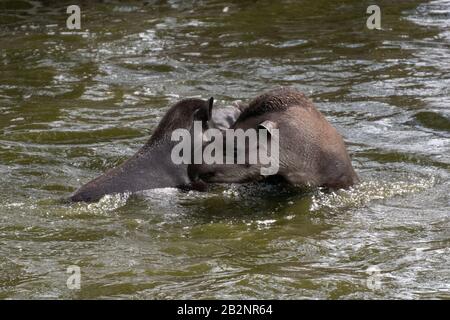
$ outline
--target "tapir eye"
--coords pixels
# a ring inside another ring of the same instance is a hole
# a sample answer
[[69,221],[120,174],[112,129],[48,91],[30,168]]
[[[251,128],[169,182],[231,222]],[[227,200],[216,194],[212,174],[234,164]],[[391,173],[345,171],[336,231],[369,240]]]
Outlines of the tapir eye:
[[207,111],[206,111],[203,109],[200,108],[194,111],[193,117],[194,121],[202,121],[204,125],[208,120],[208,118]]

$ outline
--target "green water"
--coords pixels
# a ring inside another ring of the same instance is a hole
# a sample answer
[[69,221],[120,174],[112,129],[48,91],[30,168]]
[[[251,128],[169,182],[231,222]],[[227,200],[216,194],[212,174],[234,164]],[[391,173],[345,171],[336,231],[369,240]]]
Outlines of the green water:
[[[349,299],[362,298],[450,298],[450,1],[377,1],[382,13],[382,30],[367,30],[365,9],[373,1],[260,1],[149,1],[146,6],[139,2],[81,2],[81,31],[71,35],[65,26],[67,4],[47,1],[0,1],[0,298],[147,298],[265,298],[274,299],[315,298]],[[254,185],[219,185],[204,193],[162,189],[135,195],[106,197],[97,204],[68,204],[61,201],[86,182],[131,156],[147,139],[169,106],[185,96],[214,97],[221,106],[240,98],[247,101],[261,92],[279,85],[293,86],[307,93],[327,118],[344,136],[355,167],[363,182],[354,189],[327,194],[317,191],[305,195],[274,187]],[[66,269],[73,264],[81,267],[81,289],[68,290]]]

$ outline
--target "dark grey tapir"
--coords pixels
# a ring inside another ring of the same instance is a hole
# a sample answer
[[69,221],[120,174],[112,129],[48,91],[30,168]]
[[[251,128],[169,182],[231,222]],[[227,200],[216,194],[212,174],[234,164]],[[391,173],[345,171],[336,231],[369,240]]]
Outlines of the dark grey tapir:
[[[342,137],[337,131],[316,108],[312,102],[302,93],[292,88],[279,88],[263,94],[254,99],[241,113],[231,129],[244,129],[267,130],[268,142],[270,146],[271,131],[277,128],[278,161],[278,169],[276,176],[289,184],[302,187],[325,187],[333,189],[350,187],[359,181],[358,177],[353,168]],[[264,180],[268,176],[261,174],[262,163],[251,164],[247,161],[249,157],[249,149],[246,145],[246,163],[237,164],[237,160],[232,164],[226,164],[224,159],[221,164],[194,164],[189,166],[188,173],[191,181],[203,181],[207,183],[237,183]],[[261,147],[258,142],[255,150]]]
[[[109,194],[131,192],[156,188],[173,187],[193,187],[187,173],[187,164],[174,164],[171,158],[171,152],[175,143],[171,139],[171,135],[174,130],[182,128],[190,130],[194,121],[201,121],[207,125],[210,121],[212,116],[213,98],[206,101],[199,99],[185,99],[172,106],[164,116],[149,140],[136,154],[122,164],[110,170],[84,185],[71,196],[71,200],[75,202],[83,201],[88,202],[98,201],[103,196]],[[222,119],[231,123],[237,120],[232,118]]]

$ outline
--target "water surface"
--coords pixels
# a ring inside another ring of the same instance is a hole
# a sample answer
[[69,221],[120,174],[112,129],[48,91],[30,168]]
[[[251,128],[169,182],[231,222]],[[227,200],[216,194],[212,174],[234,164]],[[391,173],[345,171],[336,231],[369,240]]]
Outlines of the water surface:
[[[368,1],[195,1],[102,2],[80,1],[82,30],[72,34],[65,26],[66,15],[64,1],[0,1],[0,298],[131,298],[135,299],[176,298],[290,299],[307,298],[356,299],[450,298],[450,107],[450,1],[378,1],[382,14],[382,30],[367,30],[366,25]],[[303,195],[288,189],[256,185],[219,185],[204,193],[164,189],[148,191],[132,196],[108,196],[96,204],[68,204],[61,202],[84,183],[128,158],[146,141],[170,105],[184,97],[214,97],[221,106],[237,99],[247,100],[278,85],[292,86],[305,92],[345,138],[355,168],[363,182],[353,189],[329,194],[318,190]],[[82,271],[81,290],[67,289],[67,266],[78,265]]]

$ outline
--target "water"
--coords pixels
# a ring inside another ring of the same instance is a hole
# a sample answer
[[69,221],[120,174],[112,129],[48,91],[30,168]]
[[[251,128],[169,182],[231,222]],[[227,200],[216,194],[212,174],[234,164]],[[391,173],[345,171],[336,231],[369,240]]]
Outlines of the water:
[[[381,1],[382,31],[366,29],[368,1],[262,1],[198,2],[172,1],[81,3],[81,31],[71,35],[65,26],[65,3],[51,4],[46,1],[0,1],[0,259],[0,298],[288,298],[325,298],[342,299],[365,298],[450,298],[450,132],[450,1]],[[136,195],[108,196],[96,204],[68,204],[61,201],[87,181],[131,156],[147,139],[169,106],[185,96],[214,97],[222,106],[236,99],[248,100],[263,91],[279,85],[293,86],[307,93],[336,128],[343,134],[363,184],[349,190],[328,194],[318,190],[302,195],[287,189],[255,185],[219,185],[204,193],[167,189],[148,191]],[[66,285],[68,266],[81,267],[81,290],[69,290]]]

